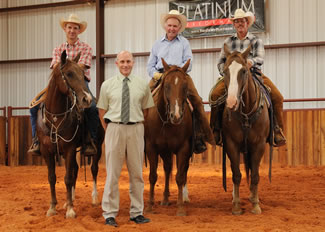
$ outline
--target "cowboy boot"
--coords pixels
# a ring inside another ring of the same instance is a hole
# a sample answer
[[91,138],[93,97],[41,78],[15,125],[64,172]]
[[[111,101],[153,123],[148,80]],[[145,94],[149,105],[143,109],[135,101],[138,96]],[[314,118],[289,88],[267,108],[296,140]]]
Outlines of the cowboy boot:
[[31,153],[38,155],[42,154],[40,152],[40,147],[39,143],[38,138],[36,135],[32,140],[32,143],[28,151],[26,152]]
[[283,132],[283,121],[282,108],[282,104],[274,104],[274,142],[274,146],[278,147],[286,144],[286,139]]
[[223,107],[221,106],[216,105],[212,107],[211,106],[210,124],[214,137],[216,145],[221,146],[222,146],[221,126],[221,122],[223,110]]

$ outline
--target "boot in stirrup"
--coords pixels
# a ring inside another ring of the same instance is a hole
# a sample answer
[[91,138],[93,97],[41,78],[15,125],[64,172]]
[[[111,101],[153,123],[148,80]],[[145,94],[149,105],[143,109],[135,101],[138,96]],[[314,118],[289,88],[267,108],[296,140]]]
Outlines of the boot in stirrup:
[[275,126],[274,131],[274,146],[277,147],[282,146],[286,144],[286,139],[281,128],[279,126]]
[[92,139],[90,139],[90,143],[87,144],[85,149],[84,151],[84,155],[87,156],[92,156],[96,154],[97,153],[97,149],[95,141]]
[[38,138],[36,135],[32,140],[32,142],[31,146],[27,152],[30,153],[32,153],[38,155],[42,154],[40,152],[40,147],[39,143]]

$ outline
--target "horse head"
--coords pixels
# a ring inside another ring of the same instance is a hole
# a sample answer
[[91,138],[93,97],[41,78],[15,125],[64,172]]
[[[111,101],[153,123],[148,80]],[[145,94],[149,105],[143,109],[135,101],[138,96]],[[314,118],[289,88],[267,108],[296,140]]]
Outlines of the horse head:
[[165,70],[163,80],[162,87],[164,96],[164,100],[166,108],[166,113],[171,123],[177,125],[181,123],[183,118],[184,114],[185,105],[187,100],[188,84],[187,79],[186,81],[187,76],[186,72],[188,68],[190,63],[190,58],[182,68],[175,66],[169,66],[162,57],[162,62]]
[[245,90],[247,90],[247,85],[248,79],[250,72],[247,62],[247,58],[251,49],[250,45],[243,53],[241,53],[236,51],[231,54],[226,44],[224,44],[224,51],[226,56],[226,60],[224,68],[224,81],[226,88],[227,92],[226,107],[233,111],[237,111],[241,101],[242,101],[242,96]]
[[53,77],[55,77],[55,81],[58,89],[62,94],[68,96],[73,103],[75,102],[79,109],[87,108],[91,105],[92,97],[85,83],[84,69],[77,63],[80,57],[80,53],[72,60],[67,59],[66,50],[61,55],[61,61],[59,65],[57,65],[53,71]]

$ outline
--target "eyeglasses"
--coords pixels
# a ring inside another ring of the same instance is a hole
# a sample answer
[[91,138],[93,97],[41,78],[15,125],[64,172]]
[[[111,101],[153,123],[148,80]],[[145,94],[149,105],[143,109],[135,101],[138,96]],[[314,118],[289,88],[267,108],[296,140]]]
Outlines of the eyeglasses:
[[245,18],[243,19],[236,19],[235,18],[234,23],[238,24],[241,23],[246,23],[247,21]]

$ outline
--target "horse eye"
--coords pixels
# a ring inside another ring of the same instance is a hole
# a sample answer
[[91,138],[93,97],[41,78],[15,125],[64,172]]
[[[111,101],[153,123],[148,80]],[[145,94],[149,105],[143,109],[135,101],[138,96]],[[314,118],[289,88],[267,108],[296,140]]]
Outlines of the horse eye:
[[67,72],[66,74],[69,78],[73,77],[73,73],[71,72]]

